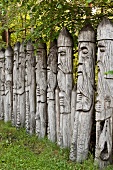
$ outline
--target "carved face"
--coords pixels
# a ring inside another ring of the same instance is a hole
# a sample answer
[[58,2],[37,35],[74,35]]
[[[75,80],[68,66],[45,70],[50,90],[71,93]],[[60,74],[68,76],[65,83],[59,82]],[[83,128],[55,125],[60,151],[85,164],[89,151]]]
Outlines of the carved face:
[[14,63],[18,69],[18,64],[19,56],[19,52],[18,51],[14,51]]
[[38,49],[36,57],[36,64],[38,64],[37,68],[38,67],[43,68],[46,68],[46,54],[45,49]]
[[[104,73],[109,71],[112,70],[113,70],[113,41],[109,40],[102,40],[98,42],[98,59],[97,57],[98,63],[100,63],[98,62],[102,63],[101,65],[97,64],[101,67],[102,64],[103,68],[99,68],[101,72],[101,73],[105,74]],[[111,75],[107,74],[109,75],[104,75],[104,77],[109,78],[113,78],[113,75]]]
[[[54,73],[56,73],[57,69],[57,57],[56,53],[54,54],[51,52],[48,57],[47,66],[48,71],[50,71],[50,70]],[[54,50],[53,52],[55,52]]]
[[59,47],[58,50],[58,68],[64,72],[64,73],[68,73],[72,72],[72,47]]
[[19,58],[19,63],[20,65],[24,65],[25,63],[25,53],[21,52],[20,51]]
[[[94,58],[93,54],[94,48],[94,44],[85,42],[81,42],[83,43],[79,43],[79,65],[82,65],[89,76],[90,78],[91,74],[91,71],[94,71],[92,69],[93,63],[92,65],[92,61]],[[78,73],[79,71],[79,66],[78,68]]]
[[100,61],[104,63],[106,52],[106,44],[104,40],[100,41],[98,43],[98,61]]
[[5,67],[9,74],[12,74],[12,70],[13,66],[12,59],[11,57],[7,57],[5,63]]
[[29,61],[32,56],[32,51],[27,51],[26,56],[26,62],[28,59]]
[[93,64],[94,66],[94,51],[95,47],[94,49],[94,44],[86,42],[81,42],[83,43],[79,43],[79,60],[78,71],[78,75],[77,92],[77,110],[82,110],[86,111],[90,110],[92,102],[93,89],[92,85],[94,81],[94,74],[93,76],[94,69]]

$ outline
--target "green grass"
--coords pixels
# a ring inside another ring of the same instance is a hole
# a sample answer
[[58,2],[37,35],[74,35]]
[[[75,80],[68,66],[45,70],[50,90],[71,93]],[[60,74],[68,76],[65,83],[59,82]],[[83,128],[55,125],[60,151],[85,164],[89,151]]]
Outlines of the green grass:
[[[93,158],[91,155],[88,160],[83,162],[82,164],[78,164],[74,163],[69,160],[69,150],[65,149],[60,149],[57,145],[52,143],[45,138],[46,139],[43,139],[39,140],[35,135],[31,136],[26,133],[24,129],[17,130],[16,128],[12,127],[10,123],[5,123],[2,121],[0,121],[0,170],[97,170],[98,168],[94,166],[93,162]],[[113,165],[112,167],[108,167],[109,170],[113,169]]]

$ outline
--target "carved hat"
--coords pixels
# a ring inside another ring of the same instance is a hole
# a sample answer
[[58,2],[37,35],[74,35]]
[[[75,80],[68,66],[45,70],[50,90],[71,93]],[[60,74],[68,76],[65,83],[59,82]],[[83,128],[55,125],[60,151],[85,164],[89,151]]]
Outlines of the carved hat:
[[68,28],[64,27],[63,28],[60,33],[58,37],[57,43],[57,47],[73,47],[73,40],[71,35],[67,29]]
[[5,49],[3,47],[0,51],[0,59],[3,59],[5,55]]
[[97,31],[97,40],[113,40],[113,23],[111,23],[109,19],[106,17],[105,16],[98,26]]
[[46,43],[39,43],[38,45],[38,49],[46,49]]
[[78,41],[81,42],[95,42],[95,32],[91,24],[88,24],[84,26],[81,30],[78,36]]
[[13,50],[11,46],[9,45],[5,51],[5,57],[12,57],[13,55]]
[[44,43],[42,38],[38,38],[36,41],[36,48],[35,46],[36,50],[39,49],[46,49],[47,47],[46,48],[46,43]]
[[19,51],[20,46],[20,42],[17,42],[14,47],[14,51]]
[[26,51],[34,51],[34,48],[31,41],[28,41],[26,47]]

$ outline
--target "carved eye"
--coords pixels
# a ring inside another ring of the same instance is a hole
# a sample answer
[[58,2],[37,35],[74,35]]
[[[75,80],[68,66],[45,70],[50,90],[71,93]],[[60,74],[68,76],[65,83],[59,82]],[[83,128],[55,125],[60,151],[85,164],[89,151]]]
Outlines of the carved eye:
[[105,47],[101,47],[100,50],[100,52],[105,52]]
[[81,49],[83,54],[87,54],[88,53],[88,49],[86,47],[82,47]]
[[60,56],[65,56],[66,54],[65,50],[64,52],[63,50],[61,53],[60,51]]
[[42,55],[42,51],[37,51],[38,56],[39,55]]
[[100,52],[105,52],[105,45],[101,43],[100,44],[99,42],[98,47],[100,50]]

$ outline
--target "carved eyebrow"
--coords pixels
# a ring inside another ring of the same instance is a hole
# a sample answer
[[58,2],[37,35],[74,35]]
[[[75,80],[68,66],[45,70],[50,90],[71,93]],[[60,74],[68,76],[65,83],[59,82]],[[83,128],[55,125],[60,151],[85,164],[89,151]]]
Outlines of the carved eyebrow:
[[66,53],[66,51],[60,51],[57,53]]
[[105,48],[105,45],[101,44],[103,43],[98,43],[98,47]]
[[85,46],[83,46],[82,45],[81,50],[87,49],[87,50],[89,49]]

